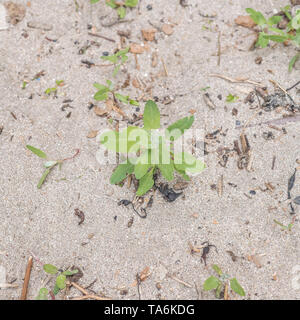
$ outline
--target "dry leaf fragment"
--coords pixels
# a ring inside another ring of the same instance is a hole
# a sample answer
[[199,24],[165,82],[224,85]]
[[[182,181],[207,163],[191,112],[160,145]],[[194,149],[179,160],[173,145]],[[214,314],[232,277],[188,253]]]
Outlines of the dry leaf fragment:
[[256,26],[256,24],[251,17],[247,15],[248,16],[239,16],[234,20],[236,24],[247,28],[252,28]]
[[141,54],[143,53],[145,48],[143,48],[145,47],[136,43],[132,43],[130,46],[130,52],[136,54]]
[[256,268],[261,268],[262,266],[261,262],[258,256],[256,255],[248,255],[247,257],[248,261],[250,261],[254,263],[256,263],[254,264],[258,267]]
[[[140,272],[139,277],[139,279],[141,282],[146,280],[150,275],[151,274],[150,271],[150,266],[149,268],[148,266],[144,268],[142,272]],[[131,286],[134,287],[137,285],[137,280],[135,280]]]
[[161,29],[166,35],[170,35],[173,34],[174,31],[172,25],[168,24],[163,24],[163,25]]
[[133,87],[140,89],[141,87],[141,85],[139,81],[135,78],[132,80],[132,83]]
[[9,22],[14,25],[18,24],[21,20],[22,21],[25,16],[26,12],[26,10],[24,6],[20,4],[13,3],[12,1],[7,1],[9,2],[5,2],[4,5],[6,7],[7,13],[9,17]]
[[154,41],[155,39],[155,33],[158,31],[154,28],[149,28],[151,29],[145,29],[141,30],[143,38],[147,41]]
[[97,116],[103,117],[103,116],[107,115],[108,111],[105,109],[100,108],[96,106],[93,108],[93,109],[96,115],[99,115]]
[[97,136],[98,132],[97,130],[92,130],[88,133],[87,138],[95,138]]

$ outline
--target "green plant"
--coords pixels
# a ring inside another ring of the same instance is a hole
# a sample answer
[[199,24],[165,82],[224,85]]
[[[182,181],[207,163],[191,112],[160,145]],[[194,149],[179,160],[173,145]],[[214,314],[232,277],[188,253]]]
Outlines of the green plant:
[[291,223],[286,226],[284,225],[280,222],[274,219],[273,221],[277,224],[284,230],[291,231],[293,226],[293,223]]
[[[108,131],[103,133],[100,137],[100,142],[106,149],[120,153],[126,154],[126,160],[120,164],[114,171],[110,179],[111,184],[119,184],[126,178],[128,174],[134,174],[139,183],[136,195],[142,196],[154,186],[154,174],[158,169],[164,178],[169,181],[173,180],[175,171],[181,174],[187,181],[191,178],[187,175],[200,172],[205,169],[205,164],[187,152],[175,153],[174,143],[185,131],[191,127],[194,121],[194,116],[186,117],[177,121],[164,130],[164,134],[159,135],[157,129],[160,129],[160,113],[156,103],[149,99],[145,106],[143,117],[144,126],[143,128],[132,126],[127,127],[121,131]],[[127,156],[130,154],[134,155],[131,157]]]
[[226,102],[231,103],[236,102],[239,98],[240,97],[230,94],[226,97]]
[[113,97],[114,101],[118,101],[117,100],[126,104],[130,104],[135,106],[139,105],[138,101],[132,99],[128,96],[125,96],[119,93],[115,92],[113,83],[109,80],[106,80],[107,85],[103,85],[98,83],[94,83],[94,87],[99,90],[94,94],[94,99],[98,101],[103,101],[108,99],[110,93]]
[[[72,157],[61,160],[47,161],[44,163],[44,167],[46,168],[43,174],[38,183],[37,188],[40,189],[42,185],[45,181],[47,177],[53,168],[57,165],[58,165],[61,170],[62,163],[67,160],[73,159],[79,152],[79,150],[77,150],[76,154]],[[32,152],[39,157],[43,159],[47,159],[47,155],[41,150],[34,147],[30,145],[26,145],[27,149],[28,149]]]
[[[106,5],[110,6],[111,8],[116,9],[118,14],[121,19],[125,18],[126,14],[126,11],[128,7],[131,8],[136,7],[139,1],[137,0],[126,0],[122,1],[112,0],[105,0]],[[99,2],[99,0],[91,0],[89,1],[93,4]]]
[[203,287],[204,291],[216,290],[215,291],[216,298],[220,299],[221,298],[221,294],[224,290],[230,286],[232,290],[236,293],[241,296],[245,296],[245,294],[244,290],[238,282],[236,278],[232,278],[227,274],[222,272],[222,271],[218,265],[213,265],[214,272],[215,271],[218,275],[218,277],[212,276],[209,277],[204,283]]
[[52,93],[56,93],[59,86],[62,86],[64,84],[64,80],[57,80],[55,81],[56,85],[57,86],[50,88],[48,88],[45,90],[45,94],[50,95]]
[[121,50],[117,52],[113,55],[107,56],[101,56],[101,59],[112,62],[115,66],[113,73],[113,76],[116,76],[122,64],[123,64],[128,60],[128,56],[126,55],[129,51],[129,46],[128,48]]
[[[300,10],[297,10],[294,16],[291,15],[290,10],[290,6],[285,6],[282,10],[289,21],[285,28],[286,29],[281,30],[275,26],[282,20],[283,16],[273,16],[267,20],[262,13],[251,8],[247,8],[245,12],[249,13],[252,19],[255,23],[261,27],[261,31],[259,34],[258,39],[256,45],[263,48],[267,47],[270,41],[282,43],[286,41],[291,41],[296,47],[300,47]],[[298,53],[290,60],[289,67],[289,71],[291,71],[295,63],[300,57],[300,53]]]
[[43,266],[43,270],[48,274],[52,275],[56,275],[55,285],[54,286],[53,290],[50,291],[46,288],[41,288],[37,297],[36,296],[36,300],[48,300],[48,295],[50,294],[57,295],[61,290],[65,289],[66,285],[66,281],[68,276],[71,276],[79,272],[77,271],[79,270],[71,270],[61,271],[56,267],[54,265],[48,264],[44,264]]

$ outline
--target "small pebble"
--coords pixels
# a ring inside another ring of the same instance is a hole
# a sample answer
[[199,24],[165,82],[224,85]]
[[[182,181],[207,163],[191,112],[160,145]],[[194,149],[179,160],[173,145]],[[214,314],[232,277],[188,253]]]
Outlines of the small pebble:
[[136,109],[136,112],[139,112],[140,110],[140,108],[138,106]]
[[101,54],[104,56],[109,56],[109,52],[106,51]]
[[236,120],[236,126],[240,126],[241,124],[242,123],[238,120]]
[[153,10],[152,5],[148,4],[150,5],[146,5],[148,6],[146,7],[148,11],[152,10],[152,8]]
[[254,190],[250,190],[250,194],[252,195],[256,195],[256,191]]

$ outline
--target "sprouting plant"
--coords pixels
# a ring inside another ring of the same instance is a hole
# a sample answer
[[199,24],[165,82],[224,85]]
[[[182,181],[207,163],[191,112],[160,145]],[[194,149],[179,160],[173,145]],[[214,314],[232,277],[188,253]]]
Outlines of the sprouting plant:
[[128,174],[134,174],[139,183],[136,195],[141,196],[150,190],[154,184],[154,175],[158,169],[164,178],[169,181],[173,180],[175,171],[181,174],[186,180],[190,179],[188,174],[195,174],[205,169],[205,164],[190,154],[182,150],[182,144],[180,148],[176,148],[180,138],[186,130],[190,128],[194,121],[194,116],[186,117],[179,120],[171,125],[162,132],[157,131],[161,128],[160,121],[160,113],[156,103],[149,99],[145,106],[143,117],[144,126],[143,128],[132,126],[127,127],[121,131],[106,131],[100,137],[100,143],[108,150],[126,155],[126,160],[118,165],[114,171],[110,179],[111,184],[119,184],[126,178]]
[[236,278],[232,278],[227,274],[222,272],[222,271],[218,265],[213,265],[214,272],[215,271],[218,275],[218,277],[212,276],[209,277],[204,283],[203,287],[204,291],[206,291],[215,290],[215,294],[216,298],[220,299],[221,297],[222,292],[224,292],[228,290],[229,286],[230,286],[232,290],[236,293],[241,296],[245,296],[245,294],[244,290],[238,282]]
[[283,230],[286,230],[291,231],[293,226],[293,223],[291,223],[286,226],[284,225],[280,222],[274,219],[274,222],[280,226]]
[[53,265],[49,264],[44,264],[43,267],[44,271],[48,274],[52,275],[56,275],[55,285],[54,286],[53,290],[50,291],[46,288],[41,288],[37,297],[36,296],[36,300],[48,300],[48,295],[57,295],[60,291],[61,290],[65,289],[66,285],[67,277],[75,274],[78,273],[78,270],[70,270],[62,271]]
[[[37,188],[40,189],[42,185],[45,181],[47,177],[53,168],[58,165],[61,170],[62,163],[65,161],[72,159],[76,156],[78,155],[79,151],[78,149],[75,154],[75,155],[70,158],[68,158],[61,160],[47,161],[44,163],[44,167],[46,168],[43,174],[38,183]],[[34,147],[30,145],[26,145],[27,149],[28,149],[32,152],[39,157],[43,159],[47,159],[47,155],[41,150]]]
[[111,94],[115,102],[117,100],[126,104],[130,104],[135,106],[139,105],[138,101],[135,100],[130,98],[129,96],[125,96],[115,91],[114,88],[112,81],[108,80],[106,80],[107,85],[103,85],[98,83],[94,83],[94,87],[99,90],[94,94],[94,99],[98,101],[104,101],[108,99],[110,94]]
[[122,64],[123,64],[128,60],[128,56],[125,54],[127,54],[129,50],[129,46],[128,48],[121,50],[117,52],[113,55],[107,56],[101,56],[101,59],[112,62],[115,66],[113,73],[113,76],[116,76]]
[[[261,31],[259,34],[258,39],[256,45],[263,48],[267,47],[270,41],[282,43],[286,41],[291,41],[296,47],[300,47],[300,9],[296,10],[294,17],[290,12],[291,7],[286,5],[282,10],[289,22],[283,30],[276,27],[283,17],[275,15],[268,19],[264,17],[262,13],[251,8],[247,8],[246,10],[250,15],[252,19],[255,23],[261,27]],[[289,71],[291,71],[295,63],[300,57],[300,53],[298,53],[289,61]]]
[[45,94],[50,95],[52,93],[56,93],[59,86],[63,86],[64,84],[64,80],[57,80],[55,81],[56,85],[55,87],[48,88],[45,90]]
[[236,102],[239,98],[240,97],[230,94],[226,97],[226,102],[231,103]]
[[[105,0],[106,5],[110,6],[111,8],[116,9],[118,14],[120,18],[121,19],[125,18],[126,14],[126,9],[128,8],[132,8],[136,7],[139,1],[137,0],[126,0],[122,1],[114,0]],[[93,4],[99,2],[99,0],[91,0],[89,1]]]

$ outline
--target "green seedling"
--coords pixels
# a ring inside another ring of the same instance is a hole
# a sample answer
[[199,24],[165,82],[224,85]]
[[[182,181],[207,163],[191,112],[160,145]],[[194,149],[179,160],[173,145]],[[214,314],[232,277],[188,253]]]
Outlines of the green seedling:
[[231,103],[236,102],[239,98],[240,97],[230,94],[226,97],[226,102]]
[[204,291],[208,291],[215,290],[215,294],[216,298],[220,299],[223,291],[230,286],[231,289],[236,293],[241,296],[245,296],[245,294],[244,290],[238,282],[236,278],[232,278],[227,274],[222,272],[222,271],[218,265],[213,265],[213,270],[217,273],[218,277],[212,276],[211,276],[204,282],[203,287]]
[[[284,30],[282,30],[276,27],[278,23],[282,20],[283,16],[274,16],[268,19],[264,17],[262,13],[251,8],[247,8],[245,12],[249,13],[252,19],[257,25],[261,27],[261,31],[259,34],[256,46],[263,48],[267,47],[270,41],[281,43],[287,41],[291,41],[295,46],[299,48],[300,44],[300,10],[296,11],[294,17],[290,12],[291,7],[286,5],[282,10],[289,22]],[[293,67],[296,62],[300,57],[300,53],[298,53],[289,61],[289,71],[291,71]]]
[[[139,1],[137,0],[126,0],[122,1],[112,0],[105,0],[106,5],[107,5],[116,10],[120,18],[121,19],[125,18],[127,8],[133,8],[137,6]],[[100,1],[98,0],[90,0],[91,3],[94,4]]]
[[102,56],[101,59],[112,62],[113,63],[115,67],[113,72],[113,76],[115,77],[119,71],[121,67],[121,65],[125,63],[128,59],[128,56],[126,55],[129,51],[129,47],[125,49],[119,51],[113,55],[107,56]]
[[55,83],[56,81],[56,86],[51,88],[47,88],[45,91],[45,94],[50,95],[52,94],[50,93],[52,93],[56,94],[58,87],[63,85],[64,84],[64,80],[56,80]]
[[28,82],[27,81],[23,81],[22,86],[23,91],[25,88],[26,90],[26,86],[28,85]]
[[[61,167],[63,162],[74,158],[79,152],[79,150],[78,149],[76,153],[73,157],[64,159],[62,160],[49,160],[44,163],[44,167],[46,168],[43,174],[38,183],[37,188],[40,189],[42,185],[45,181],[50,172],[54,169],[54,167],[58,165],[61,170]],[[43,159],[47,159],[47,155],[41,150],[34,147],[30,145],[26,145],[27,149],[28,149],[32,152],[39,157]]]
[[[157,171],[160,171],[163,177],[168,181],[174,180],[174,173],[177,172],[183,176],[186,180],[190,180],[188,174],[195,174],[205,169],[205,164],[187,152],[182,152],[176,153],[174,146],[175,140],[179,139],[192,125],[194,121],[194,116],[186,117],[177,121],[164,130],[160,136],[157,129],[161,129],[160,120],[160,112],[155,102],[149,100],[145,106],[143,117],[144,128],[130,126],[120,131],[108,131],[103,133],[100,137],[100,143],[108,150],[126,155],[126,160],[118,165],[114,171],[110,179],[111,184],[121,184],[128,174],[134,174],[139,183],[136,195],[141,196],[148,192],[154,186],[154,176]],[[128,156],[132,153],[132,157]]]
[[274,219],[273,221],[281,227],[283,231],[284,230],[291,231],[293,226],[293,223],[291,223],[286,226],[284,225],[280,222]]
[[49,294],[54,296],[58,294],[61,290],[65,289],[66,285],[67,277],[75,274],[78,273],[78,270],[71,270],[61,271],[56,267],[54,265],[48,264],[43,264],[43,270],[48,274],[57,276],[56,277],[55,284],[53,290],[50,290],[50,291],[46,288],[42,288],[40,289],[37,297],[36,296],[36,300],[48,300],[48,296]]
[[140,105],[139,104],[136,100],[130,98],[129,96],[125,96],[115,91],[114,88],[112,81],[108,80],[106,82],[107,85],[103,85],[98,83],[94,83],[94,87],[99,90],[94,94],[94,99],[98,101],[104,101],[108,100],[110,94],[113,97],[114,101],[119,101],[126,104],[130,104],[136,106]]

